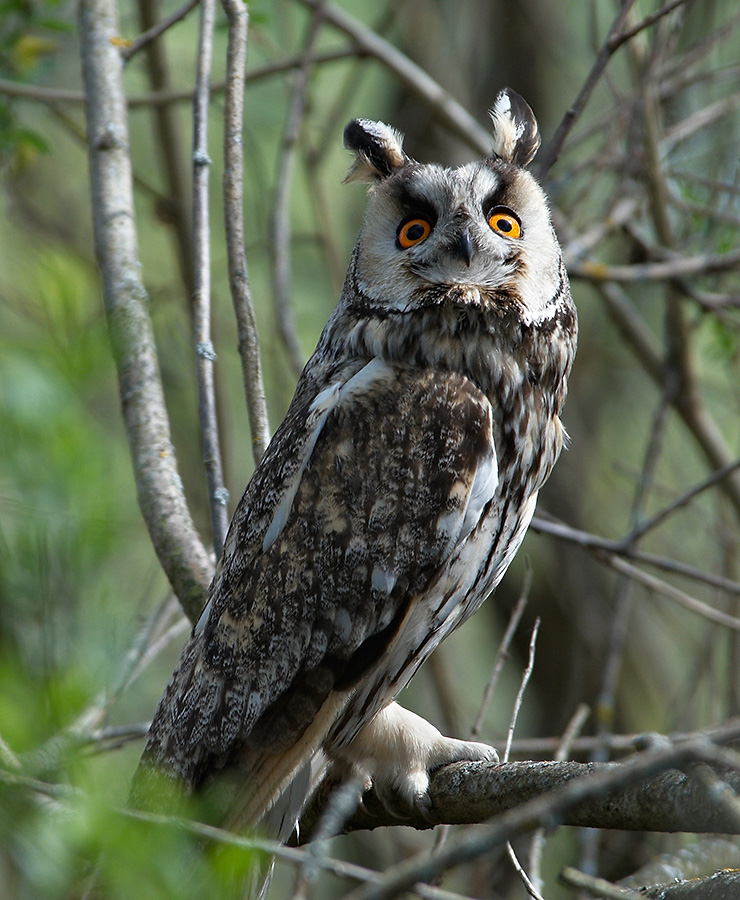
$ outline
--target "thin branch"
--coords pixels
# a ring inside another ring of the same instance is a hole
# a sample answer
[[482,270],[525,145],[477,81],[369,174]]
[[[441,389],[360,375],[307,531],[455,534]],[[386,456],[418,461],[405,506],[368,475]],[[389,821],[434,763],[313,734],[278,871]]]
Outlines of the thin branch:
[[740,467],[740,459],[737,459],[722,468],[714,472],[705,479],[681,495],[668,505],[648,519],[644,520],[634,527],[626,539],[624,543],[633,543],[648,532],[653,530],[661,524],[674,513],[687,505],[700,494],[721,482]]
[[544,900],[533,881],[529,876],[520,862],[511,843],[507,841],[506,846],[507,854],[517,874],[521,880],[527,893],[535,900]]
[[213,566],[192,522],[183,491],[165,405],[146,291],[141,281],[135,225],[128,132],[120,55],[111,40],[120,33],[114,0],[81,0],[79,7],[82,64],[85,89],[96,252],[102,274],[106,315],[117,369],[124,421],[130,446],[139,502],[157,555],[188,617],[195,621],[200,611]]
[[0,79],[0,95],[28,101],[48,103],[68,103],[80,105],[85,104],[85,92],[81,91],[20,83],[7,79]]
[[548,145],[540,155],[535,170],[538,178],[544,181],[558,158],[568,134],[582,113],[605,69],[611,57],[620,44],[613,47],[609,43],[623,33],[623,29],[635,0],[626,0],[621,5],[618,13],[610,28],[608,35],[597,54],[593,64],[573,104],[567,110]]
[[[183,151],[185,144],[183,140],[176,110],[168,105],[153,106],[151,112],[156,137],[154,148],[159,160],[167,188],[166,205],[162,206],[166,214],[166,220],[174,235],[181,280],[185,289],[185,296],[191,296],[193,288],[192,220],[188,201],[191,187],[188,176],[188,170]],[[154,91],[171,89],[170,70],[163,41],[153,41],[144,43],[146,68],[150,86]],[[153,25],[149,30],[153,32],[158,14],[158,0],[137,0],[140,22],[143,28]]]
[[633,26],[620,33],[615,34],[608,39],[609,46],[612,52],[641,32],[652,26],[660,19],[672,12],[679,7],[686,4],[690,0],[669,0],[665,4],[653,13],[648,15],[639,22]]
[[728,628],[734,631],[740,631],[740,620],[710,606],[678,589],[664,581],[646,573],[622,559],[611,554],[604,554],[602,558],[609,565],[617,571],[628,576],[651,590],[678,602],[684,607],[710,621]]
[[[91,752],[101,752],[145,737],[151,725],[149,721],[113,726],[108,726],[94,730],[89,736],[88,743]],[[513,739],[511,753],[522,759],[557,759],[557,752],[563,741],[563,735]],[[632,734],[612,734],[607,736],[607,743],[612,754],[631,752],[644,743],[645,734]],[[571,754],[590,754],[601,743],[596,736],[574,737],[570,743]],[[685,741],[696,733],[677,732],[666,735],[671,742]],[[715,729],[709,729],[702,733],[711,738],[714,731],[722,732],[724,726],[719,726]]]
[[215,18],[215,0],[200,0],[200,31],[195,93],[193,100],[193,242],[194,248],[193,325],[199,404],[199,418],[204,461],[207,478],[213,540],[216,557],[220,556],[225,540],[228,524],[227,506],[228,494],[224,484],[215,395],[214,366],[216,355],[211,336],[211,297],[209,199],[209,173],[211,162],[208,152],[208,108],[214,22]]
[[361,800],[364,786],[364,779],[362,775],[356,774],[332,790],[327,804],[312,835],[312,841],[307,848],[304,861],[297,874],[293,891],[289,900],[305,900],[310,886],[318,878],[321,859],[328,856],[331,838],[341,833],[346,822],[354,812]]
[[244,76],[247,48],[248,12],[243,0],[222,0],[229,25],[226,67],[226,82],[224,116],[224,166],[223,181],[225,228],[230,288],[237,326],[238,342],[252,443],[252,450],[255,463],[259,461],[270,439],[268,414],[263,381],[259,340],[249,281],[244,236],[243,149]]
[[[62,103],[81,105],[85,103],[84,93],[80,91],[25,84],[7,79],[0,79],[0,94],[18,99],[48,103]],[[162,90],[126,98],[129,108],[185,102],[192,102],[193,96],[192,86],[187,88]],[[248,71],[245,75],[245,83],[255,82],[281,74],[301,66],[304,57],[295,56],[264,64]],[[312,60],[313,65],[318,65],[362,57],[366,55],[355,46],[319,53]],[[209,87],[211,97],[225,91],[226,84],[224,80],[212,81]]]
[[375,58],[395,74],[404,85],[427,104],[437,119],[469,146],[482,155],[488,155],[491,151],[492,140],[489,132],[485,129],[445,90],[424,71],[396,48],[372,30],[334,4],[320,0],[297,0],[302,4],[315,9],[321,4],[327,20],[354,40],[360,51]]
[[707,253],[694,256],[675,256],[669,260],[628,265],[614,265],[588,260],[572,263],[568,274],[573,278],[581,278],[591,281],[631,282],[662,281],[693,275],[707,274],[711,272],[736,270],[740,263],[740,250],[717,254]]
[[508,657],[511,644],[515,633],[527,604],[532,578],[531,568],[527,565],[523,587],[518,600],[510,616],[506,630],[499,646],[492,670],[491,676],[485,690],[477,717],[470,734],[470,739],[473,740],[480,735],[484,719],[491,702],[499,676]]
[[728,97],[703,107],[692,115],[680,121],[666,130],[665,140],[672,146],[707,128],[714,122],[737,111],[740,106],[740,91]]
[[740,583],[712,573],[708,573],[671,559],[636,550],[623,541],[614,541],[573,528],[561,522],[534,517],[530,526],[534,532],[544,533],[571,542],[580,547],[594,552],[603,551],[649,565],[714,587],[740,597]]
[[186,17],[198,4],[200,0],[188,0],[184,5],[148,28],[126,46],[120,49],[121,56],[126,62],[143,48],[150,44],[177,23]]
[[[553,758],[557,762],[564,761],[569,758],[575,741],[582,730],[590,713],[589,707],[585,704],[580,704],[577,708],[566,727]],[[543,880],[541,874],[543,857],[546,839],[546,831],[542,827],[534,832],[529,852],[529,870],[532,882],[535,888],[541,891],[543,886]]]
[[[277,842],[251,837],[247,837],[207,824],[174,816],[170,816],[131,809],[119,810],[120,814],[126,817],[156,824],[173,825],[212,843],[251,851],[259,850],[297,867],[304,865],[307,852],[301,848],[289,847]],[[375,883],[379,878],[378,873],[356,864],[323,856],[316,859],[317,866],[339,877],[352,879],[364,883]],[[457,894],[427,885],[418,885],[410,888],[411,893],[425,900],[467,900]]]
[[71,752],[93,740],[95,733],[115,702],[131,685],[146,667],[175,636],[182,633],[188,620],[181,616],[170,628],[165,628],[172,615],[180,608],[175,597],[171,595],[158,606],[132,640],[111,684],[97,694],[94,698],[71,722],[37,748],[24,755],[23,764],[27,770],[34,772],[53,771],[61,765]]
[[[525,691],[531,677],[534,668],[536,641],[541,619],[537,618],[530,639],[528,661],[527,665],[523,673],[513,708],[507,735],[507,741],[502,762],[506,763],[509,760],[512,742]],[[540,894],[518,859],[511,842],[506,841],[506,852],[515,870],[521,879],[528,894],[536,900],[543,900]]]
[[535,622],[530,639],[528,661],[527,665],[523,673],[518,692],[515,700],[507,735],[507,739],[502,762],[507,762],[509,758],[516,724],[523,700],[525,692],[533,671],[534,665],[536,642],[540,624],[539,616]]
[[589,875],[571,867],[565,867],[559,875],[560,880],[565,884],[580,891],[586,891],[593,896],[605,900],[645,900],[645,894],[632,889],[619,887],[603,879]]
[[305,358],[301,348],[290,299],[290,281],[291,271],[290,244],[292,232],[289,207],[297,154],[297,147],[305,111],[308,82],[312,68],[311,56],[323,19],[323,3],[319,3],[315,8],[309,27],[304,50],[304,62],[296,74],[292,100],[284,132],[276,182],[272,227],[271,254],[272,270],[278,327],[294,376],[299,377],[305,363]]

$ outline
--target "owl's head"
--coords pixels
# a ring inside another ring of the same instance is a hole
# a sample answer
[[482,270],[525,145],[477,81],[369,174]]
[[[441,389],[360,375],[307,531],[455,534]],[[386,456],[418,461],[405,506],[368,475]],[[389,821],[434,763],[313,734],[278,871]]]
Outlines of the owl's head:
[[346,180],[372,183],[367,212],[358,241],[353,264],[354,285],[365,301],[401,312],[444,301],[484,307],[491,304],[514,306],[524,321],[536,322],[553,315],[553,303],[562,285],[561,252],[551,224],[545,194],[526,168],[541,142],[533,111],[519,95],[506,88],[498,96],[491,111],[494,143],[490,157],[456,168],[415,162],[403,152],[401,134],[381,122],[353,119],[344,130],[345,146],[356,155]]

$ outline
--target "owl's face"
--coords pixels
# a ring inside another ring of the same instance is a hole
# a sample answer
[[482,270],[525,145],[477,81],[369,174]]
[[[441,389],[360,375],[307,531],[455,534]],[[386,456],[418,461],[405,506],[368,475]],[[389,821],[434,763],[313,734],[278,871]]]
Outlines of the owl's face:
[[[400,137],[386,125],[364,121],[349,124],[345,142],[358,152],[358,159],[348,178],[374,181],[367,212],[357,246],[354,276],[365,299],[400,312],[430,303],[430,297],[454,297],[460,303],[479,305],[514,303],[522,320],[535,323],[552,314],[552,302],[560,286],[560,249],[551,224],[545,195],[532,176],[523,167],[540,143],[533,115],[522,125],[523,111],[517,106],[518,120],[512,114],[511,94],[505,94],[508,115],[496,117],[502,110],[493,107],[494,124],[504,131],[491,158],[453,169],[410,161],[401,150]],[[369,149],[359,136],[373,143]],[[445,294],[445,288],[458,288]]]

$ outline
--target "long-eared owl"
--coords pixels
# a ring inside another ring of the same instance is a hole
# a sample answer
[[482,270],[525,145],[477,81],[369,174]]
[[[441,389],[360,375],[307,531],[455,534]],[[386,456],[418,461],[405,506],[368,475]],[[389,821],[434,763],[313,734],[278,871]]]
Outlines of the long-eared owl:
[[157,709],[134,785],[133,802],[152,806],[145,784],[163,776],[188,792],[201,792],[225,778],[223,822],[238,829],[261,824],[283,838],[293,829],[313,777],[326,764],[358,770],[387,803],[427,804],[428,771],[450,760],[495,758],[492,747],[445,737],[434,727],[393,701],[438,643],[477,610],[501,579],[526,533],[540,490],[558,457],[565,437],[560,417],[576,343],[577,321],[565,268],[543,191],[526,169],[540,142],[534,114],[519,96],[505,88],[492,107],[493,145],[491,157],[456,168],[417,163],[403,152],[401,135],[381,122],[354,119],[345,129],[345,146],[355,155],[347,180],[371,183],[368,206],[340,299],[298,383],[293,402],[239,502],[206,602]]

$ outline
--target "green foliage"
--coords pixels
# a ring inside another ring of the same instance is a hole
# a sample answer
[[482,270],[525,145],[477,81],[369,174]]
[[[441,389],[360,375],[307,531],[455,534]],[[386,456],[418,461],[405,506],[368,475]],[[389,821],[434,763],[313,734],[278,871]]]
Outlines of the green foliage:
[[2,786],[0,790],[0,840],[5,849],[5,865],[0,867],[5,887],[18,884],[17,898],[42,897],[49,900],[82,894],[93,880],[100,894],[108,900],[216,900],[228,895],[227,891],[263,869],[263,854],[245,847],[221,847],[204,851],[203,836],[188,830],[175,821],[155,817],[148,819],[122,809],[114,809],[88,794],[78,793],[62,799],[48,799],[29,803],[29,791],[27,786]]
[[[4,0],[0,5],[0,78],[10,78],[16,80],[30,79],[43,67],[47,58],[58,51],[57,40],[52,35],[69,32],[70,24],[54,12],[61,6],[59,0],[46,0],[40,3],[27,0]],[[0,173],[4,167],[21,170],[32,162],[37,154],[48,150],[48,145],[41,134],[20,124],[19,118],[14,105],[8,98],[0,97]]]

